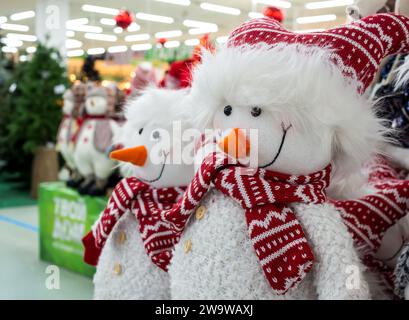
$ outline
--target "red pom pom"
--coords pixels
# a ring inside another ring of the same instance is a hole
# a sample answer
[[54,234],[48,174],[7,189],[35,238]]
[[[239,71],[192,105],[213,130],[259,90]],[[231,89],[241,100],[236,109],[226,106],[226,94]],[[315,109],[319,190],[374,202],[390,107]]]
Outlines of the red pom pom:
[[126,10],[121,10],[117,16],[115,16],[116,25],[124,29],[128,29],[126,28],[134,21],[130,12]]
[[263,8],[263,15],[269,18],[274,19],[281,23],[284,19],[284,15],[283,11],[276,7],[270,6]]
[[156,41],[163,46],[164,46],[164,45],[167,41],[167,39],[165,38],[160,38]]

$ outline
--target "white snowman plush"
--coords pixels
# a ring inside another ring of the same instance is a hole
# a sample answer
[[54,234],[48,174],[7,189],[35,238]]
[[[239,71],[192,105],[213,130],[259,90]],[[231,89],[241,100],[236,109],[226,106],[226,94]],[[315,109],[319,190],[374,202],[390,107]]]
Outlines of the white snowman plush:
[[[174,156],[175,149],[174,144],[176,137],[172,136],[174,122],[179,122],[184,129],[189,125],[179,108],[187,93],[181,90],[177,91],[149,88],[141,96],[127,104],[125,113],[126,121],[122,129],[121,138],[116,142],[123,145],[123,148],[112,152],[111,157],[124,162],[128,178],[123,179],[116,187],[106,209],[93,227],[92,231],[84,239],[85,249],[85,262],[98,265],[94,280],[95,290],[94,299],[170,299],[170,290],[169,277],[159,258],[154,265],[151,257],[165,254],[164,260],[169,259],[176,239],[168,236],[173,234],[167,226],[148,214],[151,201],[156,203],[162,208],[168,208],[176,202],[193,176],[193,163],[176,162]],[[136,208],[138,203],[144,203],[142,212]]]
[[82,111],[85,95],[85,84],[75,84],[73,87],[65,92],[63,97],[64,101],[63,108],[63,118],[60,124],[57,136],[56,150],[60,152],[65,162],[65,165],[70,172],[70,179],[67,183],[68,185],[77,183],[81,181],[81,177],[77,170],[77,168],[74,160],[75,140],[77,133],[80,128],[79,124],[79,120],[81,116],[81,109]]
[[[212,55],[206,53],[193,75],[191,98],[198,113],[197,117],[204,126],[229,132],[226,137],[235,137],[233,157],[237,157],[237,149],[241,150],[242,158],[239,162],[248,163],[246,157],[249,150],[254,176],[248,177],[247,172],[228,167],[216,174],[212,188],[207,180],[202,184],[203,178],[213,174],[211,163],[205,161],[199,170],[202,179],[195,179],[190,192],[201,186],[211,191],[197,204],[198,212],[194,218],[182,209],[179,215],[163,215],[182,235],[169,268],[173,299],[370,299],[369,289],[362,272],[363,268],[347,228],[335,207],[323,201],[331,164],[333,181],[358,170],[367,159],[377,150],[376,146],[383,141],[383,129],[367,101],[362,95],[371,83],[384,56],[409,49],[408,28],[408,17],[385,15],[367,17],[353,24],[311,34],[293,34],[271,19],[254,19],[243,24],[230,34],[227,47]],[[250,129],[258,131],[256,143],[247,142]],[[198,202],[196,193],[190,197]],[[223,150],[230,144],[223,142]],[[384,34],[390,39],[386,44]]]
[[81,194],[87,194],[96,196],[105,194],[105,190],[108,178],[111,174],[116,164],[116,162],[109,158],[106,153],[108,148],[112,145],[112,140],[118,127],[117,121],[107,117],[107,113],[110,109],[111,95],[108,88],[100,86],[96,86],[87,91],[85,103],[85,115],[83,121],[77,140],[74,156],[75,163],[84,180],[78,189]]

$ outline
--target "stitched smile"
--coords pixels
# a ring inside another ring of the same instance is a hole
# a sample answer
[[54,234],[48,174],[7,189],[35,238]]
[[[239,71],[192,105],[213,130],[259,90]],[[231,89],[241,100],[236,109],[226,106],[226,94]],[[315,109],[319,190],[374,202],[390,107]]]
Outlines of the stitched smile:
[[259,166],[259,168],[263,169],[270,166],[275,163],[279,156],[283,148],[286,137],[288,130],[292,127],[291,123],[286,129],[284,123],[281,123],[282,131],[282,137],[280,145],[277,152],[272,161],[263,166]]
[[165,153],[165,155],[163,163],[159,174],[158,177],[152,180],[142,179],[141,177],[140,181],[141,180],[148,183],[152,183],[158,181],[162,176],[166,165],[166,161],[169,154],[170,153]]

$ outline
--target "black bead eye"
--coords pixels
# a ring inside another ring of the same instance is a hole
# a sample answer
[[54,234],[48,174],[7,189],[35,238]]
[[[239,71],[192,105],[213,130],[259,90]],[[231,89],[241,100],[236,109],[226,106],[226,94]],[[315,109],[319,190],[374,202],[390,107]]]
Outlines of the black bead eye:
[[143,128],[140,128],[139,133],[139,135],[141,135],[143,131]]
[[156,140],[160,139],[160,132],[156,130],[152,132],[152,137],[155,141]]
[[253,107],[251,110],[251,114],[253,117],[257,117],[260,116],[261,112],[262,114],[262,109],[258,107]]
[[232,112],[232,107],[229,105],[228,105],[224,107],[224,113],[226,116],[230,116]]

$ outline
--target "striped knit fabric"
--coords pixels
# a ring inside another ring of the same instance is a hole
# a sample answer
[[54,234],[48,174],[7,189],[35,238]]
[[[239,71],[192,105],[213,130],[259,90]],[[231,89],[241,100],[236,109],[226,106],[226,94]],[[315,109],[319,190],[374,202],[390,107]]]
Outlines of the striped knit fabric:
[[369,174],[368,184],[374,188],[375,192],[360,199],[336,201],[331,201],[340,212],[342,218],[353,238],[355,245],[359,250],[363,258],[363,261],[369,269],[381,275],[383,284],[392,293],[394,289],[395,275],[393,269],[374,257],[380,246],[384,235],[388,229],[394,225],[409,212],[409,180],[404,180],[401,171],[392,167],[385,158],[378,156],[366,165],[366,169]]
[[301,203],[322,203],[326,201],[325,190],[329,183],[331,166],[310,175],[297,176],[278,173],[261,169],[253,170],[231,165],[228,158],[224,155],[217,153],[213,153],[207,156],[180,201],[170,210],[160,213],[162,220],[173,224],[177,234],[182,233],[189,218],[210,188],[213,182],[215,188],[236,201],[243,207],[250,237],[266,279],[277,294],[284,294],[302,280],[313,266],[314,257],[301,226],[288,204],[296,202]]
[[353,236],[355,243],[363,252],[370,253],[376,252],[379,248],[385,232],[399,220],[405,216],[409,210],[409,180],[402,180],[399,176],[399,172],[390,166],[387,160],[382,157],[376,157],[368,164],[367,169],[369,173],[369,185],[373,187],[376,191],[372,194],[365,196],[360,199],[350,200],[332,201],[339,211],[345,223]]
[[92,265],[97,265],[99,257],[104,245],[115,225],[124,213],[130,210],[135,214],[138,219],[141,237],[148,254],[153,261],[161,268],[166,270],[171,258],[171,251],[179,239],[179,235],[172,231],[170,224],[159,220],[159,216],[153,207],[168,210],[174,205],[184,192],[184,187],[176,188],[167,188],[155,189],[135,178],[125,178],[118,183],[114,189],[106,207],[99,218],[93,226],[91,231],[83,238],[83,243],[85,248],[84,257],[85,262]]
[[372,82],[383,59],[392,54],[409,52],[409,18],[404,16],[391,14],[379,14],[373,16],[369,16],[349,24],[324,31],[301,34],[288,31],[278,22],[273,19],[266,18],[252,19],[242,24],[231,33],[228,40],[228,45],[235,47],[246,45],[255,46],[261,43],[265,43],[272,46],[280,44],[294,44],[303,45],[310,48],[323,48],[331,50],[330,58],[340,69],[346,77],[359,82],[358,92],[364,92]]

